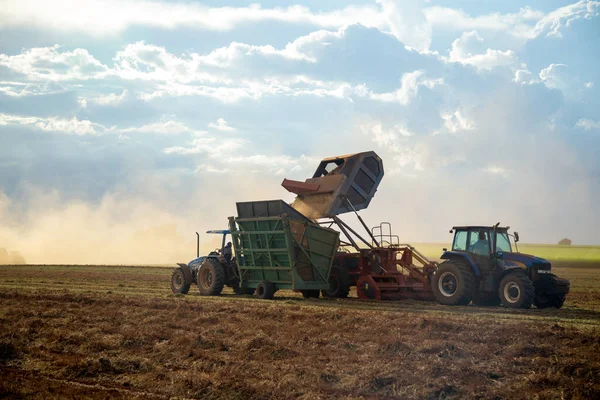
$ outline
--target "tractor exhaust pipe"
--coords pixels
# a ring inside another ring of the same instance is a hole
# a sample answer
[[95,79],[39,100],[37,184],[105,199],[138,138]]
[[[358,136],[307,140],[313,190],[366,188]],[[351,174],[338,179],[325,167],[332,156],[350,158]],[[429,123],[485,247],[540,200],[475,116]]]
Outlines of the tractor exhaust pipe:
[[199,233],[197,232],[195,232],[197,237],[197,259],[199,256],[199,240],[200,242]]

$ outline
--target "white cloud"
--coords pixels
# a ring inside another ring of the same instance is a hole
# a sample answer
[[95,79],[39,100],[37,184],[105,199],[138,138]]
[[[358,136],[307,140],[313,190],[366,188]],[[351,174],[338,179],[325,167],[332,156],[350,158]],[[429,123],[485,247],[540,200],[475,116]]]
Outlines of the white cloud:
[[31,81],[44,81],[42,82],[69,80],[84,80],[105,77],[108,71],[108,67],[102,64],[84,49],[76,49],[72,51],[60,52],[60,46],[56,45],[51,47],[29,49],[20,54],[13,56],[9,56],[4,54],[0,54],[0,65],[24,75]]
[[381,122],[362,124],[359,129],[367,136],[370,137],[371,141],[386,152],[390,152],[398,168],[393,168],[387,172],[393,175],[400,173],[406,175],[411,173],[411,171],[421,171],[425,169],[426,148],[420,144],[415,144],[410,138],[414,135],[401,125],[397,124],[391,130],[386,130]]
[[599,121],[595,121],[590,119],[579,119],[577,123],[576,122],[576,127],[588,131],[593,130],[600,129],[600,119]]
[[7,114],[0,114],[0,126],[18,125],[34,127],[43,131],[64,133],[77,135],[96,134],[96,129],[102,126],[87,120],[80,120],[76,118],[67,119],[55,117],[47,117],[47,118],[27,116],[22,116]]
[[170,119],[163,119],[162,121],[147,124],[137,127],[121,128],[123,129],[112,128],[115,130],[122,133],[142,133],[165,134],[167,135],[176,134],[193,133],[191,134],[201,135],[205,133],[205,131],[200,131],[192,129],[181,123]]
[[188,147],[179,146],[171,147],[164,149],[164,154],[194,155],[208,153],[210,155],[217,154],[220,158],[227,152],[238,150],[243,147],[246,142],[244,139],[236,138],[224,138],[226,139],[211,137],[200,137],[191,141]]
[[106,95],[98,95],[86,97],[79,97],[78,102],[82,108],[86,108],[88,104],[93,104],[101,106],[108,106],[113,107],[118,105],[122,103],[128,95],[128,90],[124,89],[120,95],[113,93]]
[[431,44],[432,38],[432,28],[430,24],[426,19],[422,7],[424,2],[416,0],[377,0],[381,6],[383,14],[393,35],[400,41],[410,47],[422,51],[428,50]]
[[539,20],[536,25],[534,31],[536,36],[546,32],[547,37],[548,36],[562,37],[561,28],[569,26],[573,21],[583,18],[584,19],[591,19],[600,15],[600,1],[581,0],[576,3],[561,7],[549,13]]
[[528,84],[533,83],[533,76],[531,72],[527,70],[517,70],[515,73],[515,77],[513,78],[513,82],[523,84]]
[[124,128],[120,128],[115,126],[109,127],[87,120],[81,120],[75,117],[70,119],[56,116],[48,117],[26,116],[0,113],[0,126],[18,125],[27,126],[44,131],[80,135],[93,134],[91,135],[110,134],[119,134],[119,141],[129,140],[128,134],[135,133],[160,134],[168,135],[187,134],[191,134],[200,137],[208,132],[193,129],[181,123],[165,117],[157,122],[136,126]]
[[575,3],[557,9],[546,14],[527,7],[521,8],[518,13],[501,14],[497,12],[474,17],[461,10],[437,6],[429,7],[424,10],[427,20],[436,30],[456,31],[461,32],[473,30],[485,31],[502,32],[509,36],[526,40],[530,40],[543,34],[560,37],[560,30],[575,20],[582,18],[589,19],[599,16],[600,2],[596,1],[581,0]]
[[466,117],[460,109],[459,109],[454,112],[447,113],[442,113],[441,117],[444,121],[444,125],[449,132],[454,133],[465,130],[473,130],[475,127],[475,123],[471,120]]
[[417,95],[420,87],[423,86],[427,88],[432,89],[437,86],[443,84],[443,78],[433,79],[423,79],[424,71],[420,70],[411,72],[402,75],[400,88],[393,92],[383,93],[375,93],[369,92],[369,97],[374,100],[385,102],[394,102],[406,105],[410,103]]
[[549,66],[541,70],[539,74],[540,79],[547,87],[561,90],[566,97],[573,98],[579,98],[582,94],[584,90],[588,88],[581,80],[578,76],[574,75],[566,64],[550,64]]
[[510,170],[500,166],[492,164],[490,164],[481,170],[491,175],[493,175],[500,176],[505,178],[509,176]]
[[472,31],[468,32],[464,32],[461,37],[453,41],[448,60],[452,62],[458,62],[462,64],[475,66],[477,69],[490,70],[499,66],[514,66],[518,63],[518,59],[515,53],[510,50],[503,51],[490,49],[491,48],[484,49],[483,43],[484,41],[477,31]]
[[54,82],[38,83],[11,82],[3,81],[0,84],[0,93],[13,97],[19,97],[36,96],[56,94],[65,92],[66,88],[60,84]]
[[257,4],[244,7],[208,7],[204,5],[185,2],[130,0],[63,0],[59,2],[49,2],[41,0],[2,0],[0,4],[0,19],[8,26],[16,27],[23,26],[70,32],[80,32],[96,36],[114,36],[133,26],[143,26],[167,29],[174,29],[178,27],[220,31],[231,30],[244,23],[253,23],[275,21],[293,24],[309,24],[325,28],[334,28],[359,23],[368,26],[377,26],[383,22],[379,9],[373,5],[359,6],[352,6],[327,12],[314,12],[303,6],[264,8]]
[[234,127],[230,126],[228,122],[223,118],[218,118],[216,122],[212,122],[208,124],[208,127],[214,129],[221,131],[228,132],[233,132],[237,130]]

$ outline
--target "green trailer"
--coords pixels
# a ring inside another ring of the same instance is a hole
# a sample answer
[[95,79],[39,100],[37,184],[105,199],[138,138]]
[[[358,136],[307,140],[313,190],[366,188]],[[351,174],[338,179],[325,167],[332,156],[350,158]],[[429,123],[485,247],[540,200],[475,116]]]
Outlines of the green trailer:
[[318,297],[320,290],[328,289],[331,267],[339,245],[339,232],[320,226],[295,210],[281,200],[237,203],[238,217],[229,217],[229,225],[236,257],[240,283],[240,288],[250,291],[254,290],[259,298],[271,299],[277,290],[284,289],[299,291],[306,297]]

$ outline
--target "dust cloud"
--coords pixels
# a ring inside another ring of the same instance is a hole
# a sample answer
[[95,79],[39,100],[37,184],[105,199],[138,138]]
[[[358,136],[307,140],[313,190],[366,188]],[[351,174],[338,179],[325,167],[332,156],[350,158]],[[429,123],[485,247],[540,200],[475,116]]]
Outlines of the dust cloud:
[[201,255],[221,246],[221,236],[204,234],[207,229],[227,229],[227,217],[235,214],[235,201],[255,200],[251,190],[246,190],[246,198],[238,198],[225,192],[220,198],[211,198],[201,191],[189,194],[184,198],[172,196],[167,200],[160,197],[114,193],[105,194],[98,202],[67,199],[59,193],[53,192],[48,193],[34,190],[26,196],[26,204],[0,193],[0,248],[19,252],[29,264],[135,264],[139,265],[168,264],[187,262],[196,256],[196,231],[200,232]]

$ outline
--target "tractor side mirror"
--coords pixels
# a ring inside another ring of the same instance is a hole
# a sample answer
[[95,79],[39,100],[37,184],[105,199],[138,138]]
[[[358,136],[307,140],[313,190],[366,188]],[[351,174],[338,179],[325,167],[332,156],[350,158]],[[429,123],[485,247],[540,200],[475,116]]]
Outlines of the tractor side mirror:
[[447,248],[443,248],[443,251],[446,252],[447,252]]
[[515,243],[519,241],[520,239],[519,240],[519,236],[518,232],[514,232]]

